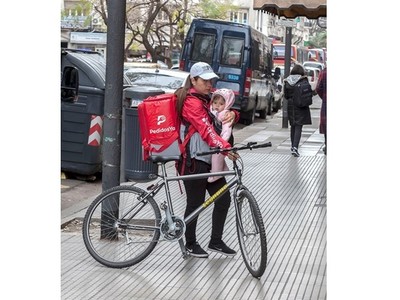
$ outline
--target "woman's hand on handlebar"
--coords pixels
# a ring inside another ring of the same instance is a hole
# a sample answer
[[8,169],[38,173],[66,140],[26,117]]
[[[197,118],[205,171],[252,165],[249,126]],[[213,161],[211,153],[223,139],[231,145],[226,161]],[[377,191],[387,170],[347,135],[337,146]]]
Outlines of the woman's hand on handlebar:
[[231,151],[229,152],[228,152],[227,156],[230,160],[235,161],[239,158],[240,158],[240,155],[237,153]]

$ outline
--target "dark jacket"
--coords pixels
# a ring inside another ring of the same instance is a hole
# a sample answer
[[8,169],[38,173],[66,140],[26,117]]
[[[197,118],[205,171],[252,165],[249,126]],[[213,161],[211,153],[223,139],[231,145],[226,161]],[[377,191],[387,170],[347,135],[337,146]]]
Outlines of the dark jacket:
[[320,124],[319,129],[321,134],[326,134],[327,132],[327,106],[326,108],[327,102],[327,69],[325,68],[320,74],[316,88],[316,91],[322,100],[322,103],[320,113]]
[[289,122],[291,126],[296,125],[308,125],[312,124],[310,109],[308,106],[304,107],[298,107],[293,104],[294,85],[299,82],[304,80],[308,81],[307,76],[295,75],[289,75],[284,81],[284,96],[288,101],[288,116]]

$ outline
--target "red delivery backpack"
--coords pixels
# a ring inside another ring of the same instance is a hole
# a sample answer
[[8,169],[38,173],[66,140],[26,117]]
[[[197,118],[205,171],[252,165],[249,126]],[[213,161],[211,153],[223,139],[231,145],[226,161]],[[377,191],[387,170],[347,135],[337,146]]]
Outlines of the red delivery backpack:
[[185,138],[184,142],[181,141],[179,132],[181,123],[176,108],[177,98],[175,94],[168,93],[170,94],[162,94],[146,98],[138,106],[138,113],[141,139],[143,151],[143,160],[148,160],[158,156],[170,159],[179,160],[181,155],[185,155],[185,147],[194,131],[193,126],[190,126],[189,131]]

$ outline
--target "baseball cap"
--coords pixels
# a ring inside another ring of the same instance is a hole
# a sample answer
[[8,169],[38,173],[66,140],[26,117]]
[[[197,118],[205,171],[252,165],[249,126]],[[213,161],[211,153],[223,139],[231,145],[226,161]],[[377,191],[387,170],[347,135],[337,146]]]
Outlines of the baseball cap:
[[197,62],[191,67],[190,72],[191,77],[193,77],[193,78],[198,76],[205,80],[207,80],[215,78],[219,78],[213,71],[213,70],[210,65],[204,62]]

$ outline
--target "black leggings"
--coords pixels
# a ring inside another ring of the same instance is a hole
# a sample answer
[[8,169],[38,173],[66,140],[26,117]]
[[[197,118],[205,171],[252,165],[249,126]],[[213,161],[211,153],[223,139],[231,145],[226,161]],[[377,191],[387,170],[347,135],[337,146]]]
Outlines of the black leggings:
[[299,147],[299,143],[301,138],[302,130],[303,125],[292,125],[290,129],[291,145],[293,147],[297,148]]
[[[210,183],[205,179],[187,180],[183,181],[185,188],[187,199],[187,204],[184,216],[186,217],[202,204],[205,199],[206,189],[211,196],[224,185],[227,183],[224,177],[214,182]],[[212,217],[212,223],[211,242],[216,243],[222,241],[222,238],[225,222],[230,205],[231,199],[229,191],[223,195],[218,201],[214,203],[214,207]],[[190,167],[185,166],[184,174],[193,174],[206,173],[210,172],[211,166],[203,161],[193,159]],[[191,244],[197,241],[196,238],[196,231],[198,216],[191,223],[187,225],[185,235],[187,244]],[[181,170],[181,164],[178,165],[179,170]]]

